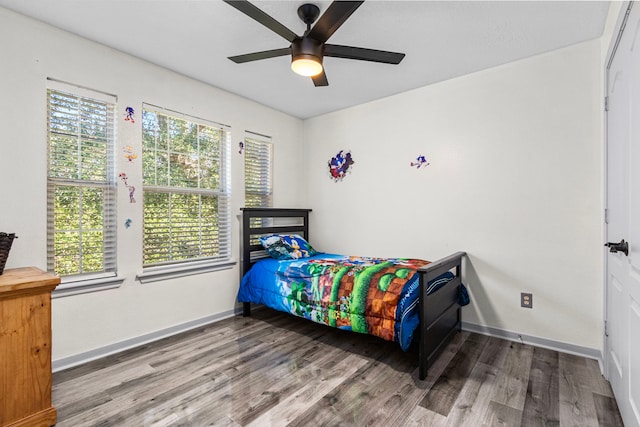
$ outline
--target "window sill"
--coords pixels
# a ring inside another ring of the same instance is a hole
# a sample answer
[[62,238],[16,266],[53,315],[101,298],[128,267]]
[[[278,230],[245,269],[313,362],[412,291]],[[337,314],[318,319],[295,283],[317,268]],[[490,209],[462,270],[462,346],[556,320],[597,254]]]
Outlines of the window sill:
[[123,283],[124,279],[123,277],[113,276],[98,278],[74,281],[65,283],[63,282],[52,292],[52,299],[87,293],[100,291],[118,288]]
[[144,284],[159,281],[183,277],[193,275],[230,269],[234,267],[236,263],[236,261],[232,259],[228,261],[212,263],[213,262],[200,262],[188,263],[177,265],[155,267],[151,267],[144,270],[142,274],[137,275],[136,279]]

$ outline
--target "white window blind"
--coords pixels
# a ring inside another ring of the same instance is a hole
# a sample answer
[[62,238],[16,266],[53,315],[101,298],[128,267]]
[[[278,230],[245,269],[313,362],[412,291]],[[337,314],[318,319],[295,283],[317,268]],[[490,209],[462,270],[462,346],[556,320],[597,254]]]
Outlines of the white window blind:
[[116,276],[116,187],[114,151],[115,147],[115,98],[97,92],[93,95],[86,89],[77,88],[77,92],[72,88],[69,92],[53,89],[47,90],[48,106],[48,153],[47,254],[48,270],[70,280],[82,280],[105,274]]
[[145,104],[143,111],[143,168],[144,234],[143,263],[145,267],[205,260],[220,261],[230,261],[230,177],[229,173],[230,155],[230,134],[225,127]]
[[272,187],[272,165],[273,149],[271,138],[253,133],[250,137],[246,137],[244,142],[245,188],[245,207],[271,207],[273,190]]

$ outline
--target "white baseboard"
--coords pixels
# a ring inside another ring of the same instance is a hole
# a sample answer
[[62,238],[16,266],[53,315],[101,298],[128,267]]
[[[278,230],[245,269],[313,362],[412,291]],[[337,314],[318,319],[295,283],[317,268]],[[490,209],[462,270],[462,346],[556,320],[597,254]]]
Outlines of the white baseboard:
[[[52,372],[57,372],[133,348],[222,320],[241,313],[242,307],[236,307],[235,309],[191,321],[122,341],[74,355],[58,359],[52,361]],[[541,347],[597,360],[602,368],[602,352],[597,349],[546,339],[497,328],[469,323],[462,321],[462,330]]]
[[74,355],[58,359],[52,360],[52,372],[60,371],[92,361],[155,341],[200,327],[231,317],[242,312],[241,307],[235,309],[212,315],[180,324],[132,338]]
[[601,350],[553,340],[537,337],[502,329],[474,324],[462,321],[462,328],[463,330],[480,334],[522,343],[584,357],[597,360],[602,370],[602,364],[603,356]]

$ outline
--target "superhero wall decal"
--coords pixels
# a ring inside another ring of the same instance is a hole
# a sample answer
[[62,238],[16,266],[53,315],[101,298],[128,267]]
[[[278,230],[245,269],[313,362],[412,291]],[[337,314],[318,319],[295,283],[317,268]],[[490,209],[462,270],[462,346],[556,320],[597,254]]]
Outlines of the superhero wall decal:
[[135,111],[132,107],[128,106],[127,106],[125,110],[125,116],[124,120],[129,122],[133,124],[135,121],[134,117]]
[[412,167],[416,167],[414,168],[419,169],[422,167],[426,167],[430,164],[426,159],[424,155],[418,155],[415,160],[410,163],[411,168]]
[[129,185],[128,182],[128,178],[125,172],[118,174],[118,177],[121,179],[128,190],[129,193],[130,203],[136,203],[136,201],[134,195],[135,191],[135,187],[133,185]]
[[335,182],[341,181],[346,175],[348,173],[352,170],[351,166],[355,163],[353,159],[350,151],[340,150],[335,156],[331,158],[328,162],[329,171],[331,179]]

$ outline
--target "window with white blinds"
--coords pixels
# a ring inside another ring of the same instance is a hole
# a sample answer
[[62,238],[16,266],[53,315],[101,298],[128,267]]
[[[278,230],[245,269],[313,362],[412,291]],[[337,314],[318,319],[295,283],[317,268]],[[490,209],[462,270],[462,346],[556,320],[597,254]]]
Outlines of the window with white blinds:
[[115,98],[99,93],[93,94],[85,89],[77,88],[77,94],[53,89],[47,90],[48,106],[48,151],[47,256],[48,270],[62,276],[64,281],[82,280],[106,274],[116,276],[116,184],[114,159],[115,139]]
[[143,194],[144,204],[143,263],[145,267],[197,261],[230,261],[230,172],[229,133],[226,127],[145,104],[142,117],[143,139]]
[[270,137],[253,134],[249,137],[246,137],[244,142],[245,190],[245,207],[272,207],[272,165],[273,149]]

